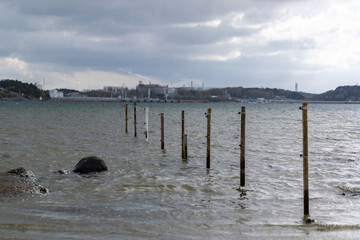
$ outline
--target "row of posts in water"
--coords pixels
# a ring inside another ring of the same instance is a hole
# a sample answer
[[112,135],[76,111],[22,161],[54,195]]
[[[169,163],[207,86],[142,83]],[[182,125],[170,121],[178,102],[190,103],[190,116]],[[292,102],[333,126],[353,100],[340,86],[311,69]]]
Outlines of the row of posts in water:
[[[308,131],[307,108],[307,104],[305,101],[300,108],[302,111],[303,135],[303,183],[304,217],[305,220],[308,220],[310,215],[309,212],[309,192],[308,169]],[[246,111],[245,106],[242,105],[240,114],[241,116],[240,151],[240,186],[243,187],[245,186],[245,133]],[[208,108],[205,114],[207,118],[207,133],[206,140],[207,138],[206,159],[206,168],[210,170],[210,165],[211,127],[211,108]],[[182,159],[186,161],[188,157],[187,134],[185,134],[185,113],[186,112],[182,111],[181,124],[182,154]],[[164,150],[165,148],[164,120],[164,113],[160,113],[161,133],[161,149]],[[146,129],[145,134],[145,138],[148,142],[149,120],[149,110],[150,109],[146,108],[145,119]],[[125,132],[128,133],[128,103],[125,106]],[[134,137],[137,137],[136,114],[136,102],[134,102]]]
[[[240,186],[245,186],[245,109],[244,105],[239,113],[241,116],[241,132],[240,155],[240,173],[241,177]],[[206,137],[207,141],[206,156],[206,168],[210,170],[211,136],[211,108],[208,108],[205,114],[207,118],[207,133]],[[188,150],[187,139],[187,134],[185,134],[185,113],[186,112],[182,111],[181,122],[182,156],[183,161],[188,159],[188,153],[187,148]],[[165,131],[164,122],[164,113],[160,113],[161,135],[161,149],[165,151],[165,138],[164,129]],[[145,138],[148,142],[149,114],[149,109],[145,107],[145,127],[146,129],[145,134]],[[137,137],[137,132],[136,109],[136,102],[134,102],[134,137]],[[125,132],[128,133],[128,104],[125,104]]]

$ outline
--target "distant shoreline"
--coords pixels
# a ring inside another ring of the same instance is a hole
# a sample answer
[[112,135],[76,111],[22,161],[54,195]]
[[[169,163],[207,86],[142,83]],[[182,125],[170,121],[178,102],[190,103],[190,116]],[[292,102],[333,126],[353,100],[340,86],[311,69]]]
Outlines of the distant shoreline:
[[244,103],[255,104],[253,103],[262,104],[269,104],[274,103],[278,104],[291,103],[299,103],[306,102],[310,104],[360,104],[360,101],[317,101],[295,100],[266,100],[263,102],[258,102],[251,100],[246,100],[220,101],[194,100],[183,99],[179,100],[174,100],[144,99],[123,99],[113,98],[91,97],[82,97],[78,98],[74,97],[65,97],[63,98],[54,98],[45,100],[33,99],[14,99],[6,98],[0,99],[0,101],[26,101],[26,102],[30,101],[47,102],[47,101],[52,102],[132,102],[155,103],[222,103],[226,102],[239,103]]
[[167,100],[169,101],[164,100],[152,99],[153,100],[143,99],[135,99],[137,100],[131,99],[122,99],[116,98],[96,97],[78,97],[80,98],[74,97],[66,97],[62,98],[53,98],[48,101],[65,102],[181,102],[178,100]]
[[90,97],[82,97],[78,98],[74,97],[66,97],[62,98],[54,98],[49,100],[49,101],[78,102],[141,102],[164,103],[207,103],[226,102],[249,103],[261,103],[265,104],[270,103],[299,103],[306,102],[310,104],[360,104],[360,101],[321,101],[291,100],[266,100],[263,102],[257,102],[250,99],[245,100],[214,101],[203,100],[195,99],[191,100],[187,99],[174,100],[144,99],[122,99],[112,98]]

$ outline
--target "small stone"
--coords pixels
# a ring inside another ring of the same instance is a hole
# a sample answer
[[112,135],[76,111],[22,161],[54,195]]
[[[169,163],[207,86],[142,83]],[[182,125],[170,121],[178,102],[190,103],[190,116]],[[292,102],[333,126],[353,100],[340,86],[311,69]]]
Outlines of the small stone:
[[71,173],[67,170],[61,169],[59,170],[57,170],[56,173],[63,174],[67,174]]
[[313,224],[318,222],[314,219],[307,218],[309,219],[306,219],[305,223],[308,224]]

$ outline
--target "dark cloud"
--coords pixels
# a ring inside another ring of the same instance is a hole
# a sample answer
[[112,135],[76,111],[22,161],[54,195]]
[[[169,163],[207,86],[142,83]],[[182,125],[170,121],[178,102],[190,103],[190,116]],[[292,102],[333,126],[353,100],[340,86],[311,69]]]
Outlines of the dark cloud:
[[[209,86],[280,86],[292,86],[294,79],[299,78],[294,73],[301,64],[296,61],[302,51],[317,48],[317,43],[311,36],[307,38],[285,37],[275,37],[279,33],[279,29],[273,29],[269,24],[279,23],[285,19],[287,8],[298,1],[269,0],[265,1],[235,0],[214,1],[202,0],[167,1],[159,0],[109,0],[105,1],[91,0],[76,1],[70,0],[55,1],[41,0],[24,1],[20,0],[0,1],[0,58],[16,58],[38,68],[34,72],[49,70],[56,72],[95,70],[122,73],[124,69],[168,83],[174,83],[182,78],[202,79]],[[227,61],[222,60],[235,51],[242,54]],[[268,36],[262,32],[265,28],[275,36]],[[286,26],[282,26],[281,31],[286,32]],[[219,20],[218,25],[212,23]]]

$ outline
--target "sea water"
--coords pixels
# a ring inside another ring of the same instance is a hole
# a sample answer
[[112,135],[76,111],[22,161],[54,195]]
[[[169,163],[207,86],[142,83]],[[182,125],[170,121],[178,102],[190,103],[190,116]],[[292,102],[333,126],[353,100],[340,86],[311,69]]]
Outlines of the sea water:
[[[332,104],[310,104],[308,108],[309,130],[309,162],[310,216],[317,220],[316,224],[307,225],[302,222],[303,211],[302,138],[302,114],[298,104],[189,103],[137,103],[137,137],[134,137],[134,112],[133,103],[128,103],[128,133],[125,133],[125,103],[57,102],[28,102],[2,101],[0,105],[0,172],[21,166],[34,172],[39,182],[51,191],[47,194],[31,194],[14,197],[0,198],[0,239],[242,239],[357,239],[360,233],[360,139],[360,105]],[[64,175],[53,173],[60,169],[71,170],[81,158],[94,155],[103,158],[110,171],[96,174],[85,175],[71,174]],[[240,111],[242,105],[246,106],[246,185],[240,189],[239,163],[240,153]],[[212,108],[211,123],[211,168],[206,170],[206,137],[207,119],[205,115],[208,108]],[[185,111],[185,132],[188,136],[188,161],[181,160],[181,110]],[[160,135],[160,112],[165,114],[165,150],[161,150]],[[149,107],[149,141],[145,142],[145,107]]]

